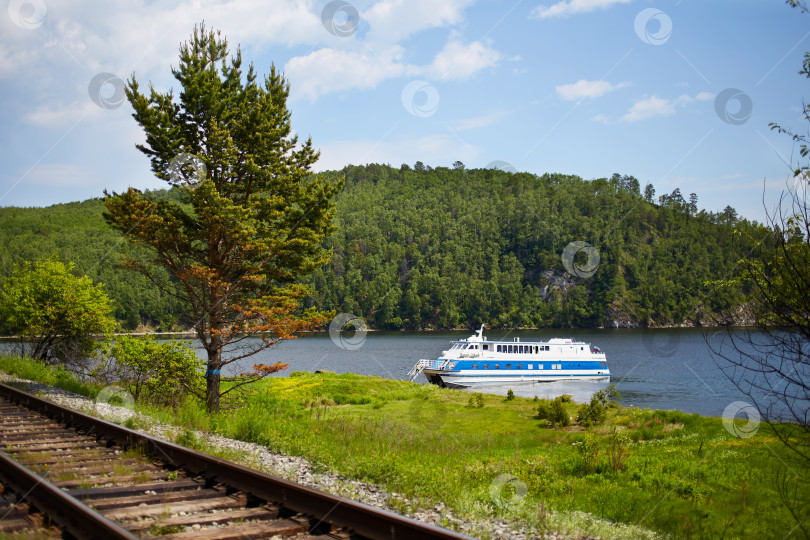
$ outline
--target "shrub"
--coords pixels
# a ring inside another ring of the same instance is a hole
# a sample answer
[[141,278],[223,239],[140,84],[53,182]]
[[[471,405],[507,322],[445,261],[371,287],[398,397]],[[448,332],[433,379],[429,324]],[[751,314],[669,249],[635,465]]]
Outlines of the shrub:
[[548,419],[552,426],[566,427],[570,425],[570,419],[564,405],[565,402],[563,396],[556,397],[551,403],[550,412]]
[[484,399],[482,393],[477,392],[472,394],[469,398],[467,406],[471,408],[482,408],[484,405]]
[[14,268],[10,276],[6,279],[0,292],[0,331],[20,335],[22,352],[51,365],[59,364],[83,374],[89,359],[95,355],[99,344],[94,334],[105,335],[113,331],[117,324],[111,314],[113,309],[112,303],[100,285],[94,285],[89,277],[76,277],[72,263],[63,263],[55,257],[31,263],[25,263]]
[[595,472],[599,454],[600,452],[598,437],[591,433],[587,433],[581,441],[574,442],[573,445],[582,460],[584,471],[586,475]]
[[512,389],[510,388],[507,393],[505,400],[505,401],[509,401],[514,400],[515,396],[515,395]]
[[142,400],[160,404],[176,405],[186,394],[203,395],[204,382],[201,371],[202,365],[195,352],[186,346],[189,342],[175,341],[159,342],[150,337],[140,338],[120,336],[110,348],[109,357],[103,360],[93,373],[99,377],[115,378],[126,387],[136,401]]
[[536,399],[537,403],[537,418],[542,420],[543,419],[548,419],[551,411],[551,400],[545,399]]
[[627,458],[629,454],[628,445],[629,447],[630,439],[626,433],[618,431],[614,425],[608,440],[608,460],[610,468],[615,472],[624,470]]
[[597,391],[592,397],[589,404],[584,404],[579,407],[577,415],[577,423],[586,427],[603,424],[606,418],[608,405],[611,398],[619,398],[620,396],[614,385],[610,385],[608,388]]
[[541,399],[537,400],[537,419],[546,419],[551,426],[558,426],[565,427],[570,425],[570,419],[564,405],[566,399],[562,396],[558,396],[552,400],[546,399]]

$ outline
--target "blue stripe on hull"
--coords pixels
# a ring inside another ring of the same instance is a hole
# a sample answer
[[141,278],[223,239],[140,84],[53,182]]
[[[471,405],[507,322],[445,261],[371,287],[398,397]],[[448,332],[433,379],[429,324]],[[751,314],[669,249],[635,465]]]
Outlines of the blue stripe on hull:
[[610,371],[601,369],[598,373],[587,370],[583,372],[569,372],[561,371],[544,373],[540,372],[497,373],[492,370],[485,372],[469,372],[442,370],[425,370],[425,375],[431,383],[440,378],[444,385],[451,387],[465,387],[481,385],[510,384],[521,383],[528,384],[540,382],[570,381],[577,380],[595,380],[610,379]]

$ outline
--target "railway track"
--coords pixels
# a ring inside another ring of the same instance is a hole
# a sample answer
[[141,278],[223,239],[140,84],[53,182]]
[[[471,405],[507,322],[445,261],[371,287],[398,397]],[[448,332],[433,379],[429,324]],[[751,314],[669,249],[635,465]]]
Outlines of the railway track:
[[101,538],[227,539],[288,537],[314,539],[460,539],[468,537],[256,471],[68,409],[0,383],[0,536],[41,538],[56,537]]

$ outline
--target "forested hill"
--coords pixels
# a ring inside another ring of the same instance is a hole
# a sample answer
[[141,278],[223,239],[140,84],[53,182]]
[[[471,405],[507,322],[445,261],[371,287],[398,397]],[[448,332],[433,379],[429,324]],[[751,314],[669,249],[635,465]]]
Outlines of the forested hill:
[[[743,297],[741,292],[704,286],[704,282],[735,276],[735,264],[745,246],[734,246],[733,228],[753,229],[758,225],[739,219],[731,207],[720,213],[699,212],[696,197],[684,198],[679,190],[655,199],[652,185],[642,189],[636,178],[619,176],[591,181],[568,175],[509,173],[500,170],[431,168],[418,163],[415,167],[352,166],[328,176],[345,176],[345,188],[337,198],[336,231],[326,244],[334,250],[331,262],[308,278],[313,288],[312,304],[363,317],[372,328],[399,329],[472,327],[484,322],[491,326],[592,326],[690,324],[717,313],[727,318],[737,313]],[[128,329],[143,321],[166,328],[186,323],[182,306],[176,305],[139,275],[115,267],[125,254],[139,256],[101,219],[102,201],[98,199],[43,208],[0,208],[0,275],[7,276],[15,262],[56,254],[103,284],[117,306],[117,316]],[[592,244],[600,259],[592,276],[583,250],[574,261],[581,272],[567,273],[561,257],[567,245],[577,241]]]

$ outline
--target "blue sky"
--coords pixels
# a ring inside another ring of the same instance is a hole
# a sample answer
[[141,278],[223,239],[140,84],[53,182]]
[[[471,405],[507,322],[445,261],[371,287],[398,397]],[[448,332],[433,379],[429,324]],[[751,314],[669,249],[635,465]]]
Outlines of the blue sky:
[[104,191],[165,186],[151,175],[148,161],[134,146],[144,138],[126,101],[120,101],[120,81],[132,75],[163,90],[174,84],[169,67],[177,64],[177,49],[199,21],[220,29],[263,74],[273,62],[290,79],[293,128],[322,151],[318,170],[368,163],[450,165],[459,159],[469,167],[484,167],[499,159],[522,171],[575,174],[587,179],[626,173],[655,186],[658,195],[679,187],[684,194],[698,193],[700,206],[717,212],[730,204],[746,217],[763,220],[762,196],[772,203],[788,182],[799,151],[786,136],[769,131],[769,121],[806,131],[800,112],[809,82],[798,73],[804,52],[810,49],[810,18],[778,0],[697,1],[605,0],[382,0],[376,1],[196,0],[183,2],[11,0],[0,14],[0,160],[0,205],[40,206],[101,196]]

